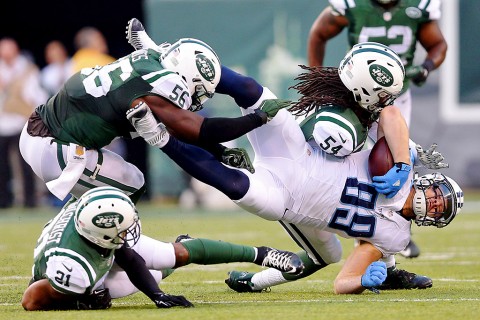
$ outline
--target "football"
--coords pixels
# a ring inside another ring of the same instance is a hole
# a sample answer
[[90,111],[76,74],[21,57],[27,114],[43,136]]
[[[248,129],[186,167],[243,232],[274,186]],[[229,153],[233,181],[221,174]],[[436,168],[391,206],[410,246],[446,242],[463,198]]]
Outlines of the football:
[[379,176],[383,176],[393,167],[394,163],[393,157],[385,138],[386,137],[381,137],[375,144],[371,150],[368,161],[368,168],[370,177]]

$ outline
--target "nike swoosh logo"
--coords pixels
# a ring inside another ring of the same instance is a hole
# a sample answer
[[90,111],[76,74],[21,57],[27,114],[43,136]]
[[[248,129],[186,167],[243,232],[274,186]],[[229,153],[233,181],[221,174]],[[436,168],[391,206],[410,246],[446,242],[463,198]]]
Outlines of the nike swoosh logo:
[[73,268],[74,267],[69,267],[63,263],[62,264],[68,272],[72,272]]
[[342,143],[346,143],[347,142],[346,138],[345,140],[339,132],[338,134],[339,136],[342,142]]
[[395,186],[400,186],[400,180],[398,180],[392,185]]

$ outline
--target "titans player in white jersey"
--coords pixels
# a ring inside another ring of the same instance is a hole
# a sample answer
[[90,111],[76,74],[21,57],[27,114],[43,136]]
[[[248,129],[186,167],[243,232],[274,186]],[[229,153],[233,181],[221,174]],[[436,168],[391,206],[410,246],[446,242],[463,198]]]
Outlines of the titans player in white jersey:
[[[178,141],[170,136],[165,128],[157,125],[145,105],[130,110],[128,117],[138,132],[150,132],[144,137],[152,142],[153,131],[157,131],[154,145],[160,148],[179,165],[194,177],[219,189],[242,208],[267,220],[279,221],[304,251],[299,254],[306,266],[304,272],[298,276],[290,276],[270,270],[255,274],[232,272],[226,282],[233,289],[239,291],[259,291],[267,287],[304,277],[328,265],[340,261],[342,249],[335,234],[348,238],[355,238],[361,241],[345,264],[335,282],[335,293],[358,293],[366,289],[380,286],[386,278],[386,264],[377,260],[382,258],[387,259],[404,248],[408,242],[412,220],[421,225],[447,226],[463,206],[463,192],[453,180],[439,173],[414,178],[414,173],[396,165],[386,176],[385,181],[392,179],[399,188],[392,193],[384,191],[392,184],[372,179],[368,174],[368,151],[359,152],[343,158],[334,157],[326,153],[320,148],[309,144],[292,115],[285,110],[281,110],[266,125],[247,134],[255,154],[255,173],[227,168],[201,149]],[[438,168],[442,157],[427,157],[423,151],[418,152],[412,148],[409,163],[422,164],[432,168]],[[370,70],[370,76],[380,76],[377,80],[385,84],[392,82],[387,71],[375,65]],[[372,87],[375,96],[369,96],[371,106],[375,107],[384,98],[389,101],[390,96]],[[257,104],[241,111],[246,114],[263,104],[275,104],[274,96],[262,96]],[[347,65],[339,72],[356,73],[358,64]],[[380,128],[377,136],[382,137],[385,132]],[[241,77],[230,81],[239,83]],[[225,86],[219,86],[218,90],[226,90]],[[137,117],[151,120],[138,121]],[[348,53],[346,60],[354,53]],[[228,76],[235,78],[234,73]],[[399,288],[407,288],[402,284]]]

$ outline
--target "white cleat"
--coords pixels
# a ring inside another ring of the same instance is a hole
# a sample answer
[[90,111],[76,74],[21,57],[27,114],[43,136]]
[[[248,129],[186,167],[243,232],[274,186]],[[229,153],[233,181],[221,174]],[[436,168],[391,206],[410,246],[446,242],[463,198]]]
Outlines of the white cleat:
[[129,43],[137,50],[146,49],[152,49],[160,52],[161,48],[154,42],[146,32],[144,27],[140,21],[136,18],[132,18],[128,23],[126,29],[126,38]]

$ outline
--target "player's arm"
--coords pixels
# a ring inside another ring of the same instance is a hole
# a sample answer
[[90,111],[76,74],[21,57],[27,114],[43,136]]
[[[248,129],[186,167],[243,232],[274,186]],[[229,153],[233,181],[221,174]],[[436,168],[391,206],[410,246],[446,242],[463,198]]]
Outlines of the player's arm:
[[337,14],[333,12],[332,8],[329,6],[323,10],[314,22],[310,30],[307,46],[308,60],[310,66],[322,66],[325,55],[327,41],[337,35],[348,25],[348,21],[346,17]]
[[111,307],[111,298],[108,289],[103,289],[97,290],[90,294],[65,294],[58,291],[53,288],[48,279],[42,279],[31,284],[24,293],[22,299],[22,305],[24,309],[28,311],[47,310],[89,310],[106,309]]
[[142,101],[146,103],[158,120],[165,124],[171,134],[183,141],[201,146],[210,144],[230,141],[235,139],[266,123],[267,119],[267,115],[262,116],[262,113],[254,113],[235,118],[225,118],[221,117],[211,118],[206,118],[197,113],[184,110],[175,105],[166,99],[158,96],[147,96],[134,100],[131,107],[134,107]]
[[368,242],[361,241],[360,245],[356,246],[345,262],[345,263],[337,276],[334,283],[334,292],[337,294],[357,294],[362,292],[367,288],[372,288],[381,284],[386,279],[386,267],[384,263],[378,261],[382,256],[381,252]]
[[394,106],[386,106],[381,112],[379,117],[377,139],[379,139],[384,136],[391,151],[395,163],[404,163],[411,166],[409,146],[409,134],[407,125],[399,109]]
[[164,293],[158,286],[154,278],[148,269],[143,258],[134,250],[124,245],[123,247],[115,251],[115,261],[126,273],[132,284],[150,298],[155,303],[158,308],[168,308],[177,306],[190,307],[194,306],[183,296],[175,296]]
[[418,39],[421,44],[425,49],[427,51],[427,55],[425,61],[431,60],[433,64],[433,69],[431,70],[438,68],[443,62],[446,56],[447,48],[447,43],[436,20],[434,20],[422,24],[419,29],[418,34]]

